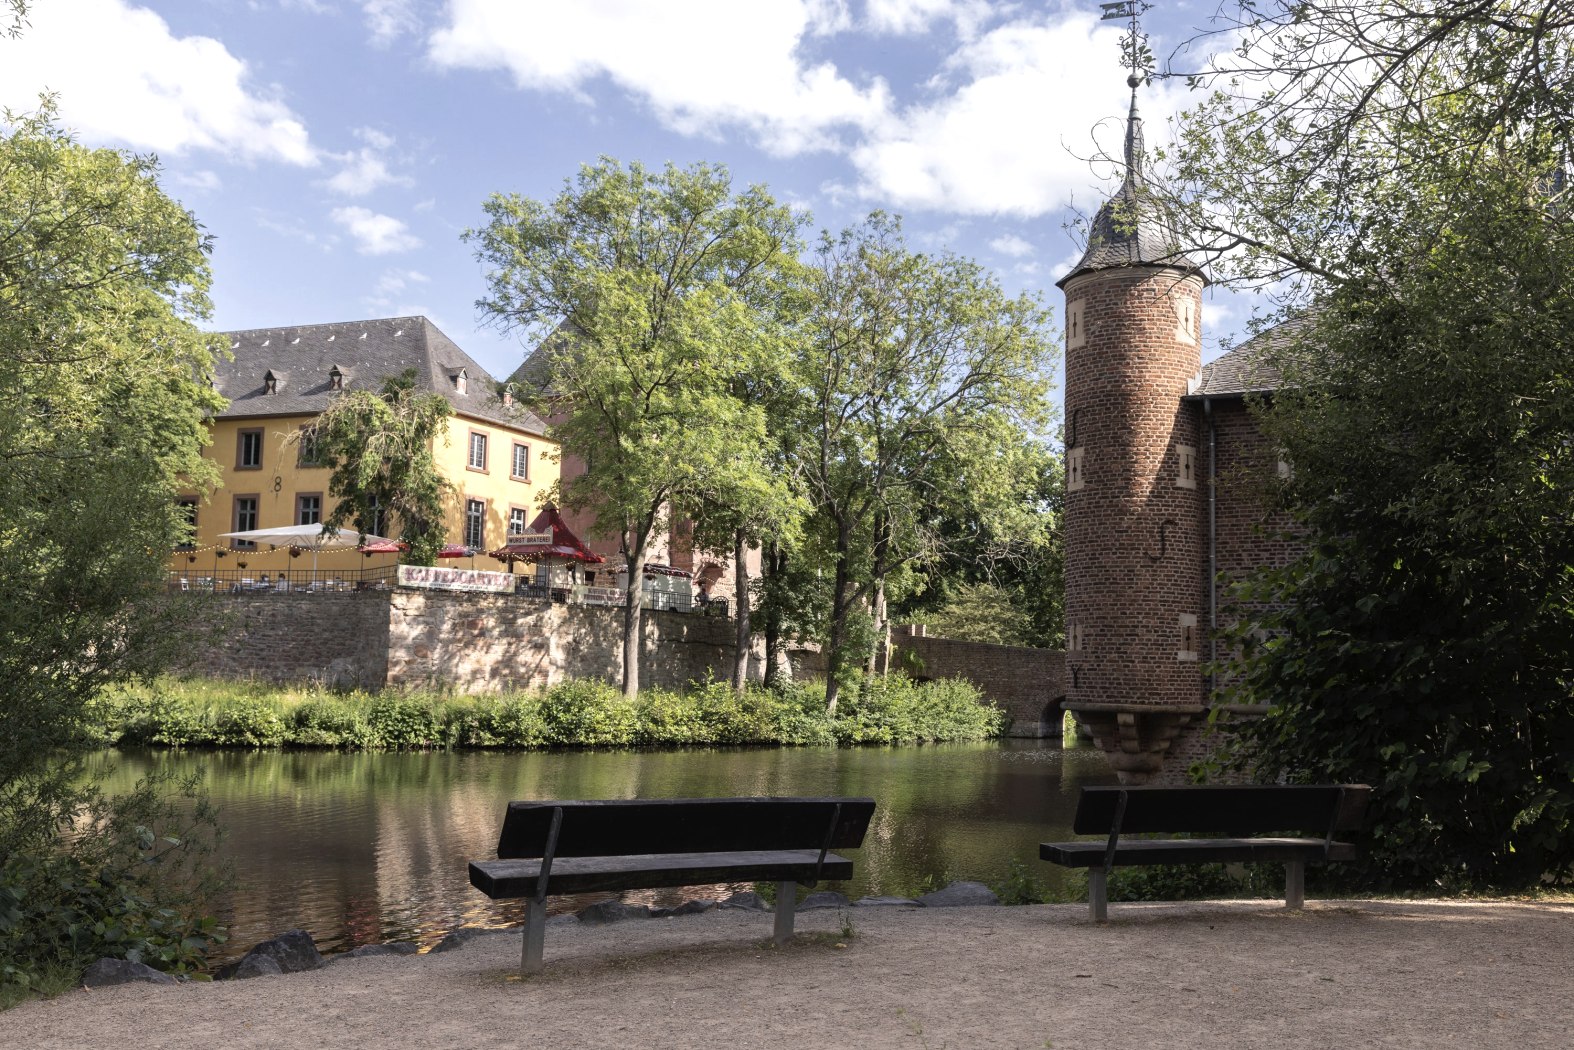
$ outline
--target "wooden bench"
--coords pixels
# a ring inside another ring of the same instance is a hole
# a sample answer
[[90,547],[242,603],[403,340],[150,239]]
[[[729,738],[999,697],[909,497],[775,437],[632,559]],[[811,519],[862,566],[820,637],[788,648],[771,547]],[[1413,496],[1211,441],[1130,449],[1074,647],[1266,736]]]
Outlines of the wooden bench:
[[[1073,825],[1074,834],[1108,836],[1104,842],[1061,842],[1040,844],[1040,859],[1065,866],[1089,868],[1089,903],[1092,920],[1107,920],[1107,877],[1113,866],[1264,861],[1286,864],[1286,908],[1303,907],[1305,863],[1352,860],[1359,852],[1354,844],[1336,840],[1336,834],[1360,829],[1371,792],[1366,785],[1269,785],[1261,786],[1127,787],[1083,787]],[[1133,834],[1202,834],[1223,832],[1228,838],[1121,838]]]
[[829,851],[860,846],[876,804],[870,798],[710,798],[694,799],[510,802],[494,860],[469,863],[470,884],[493,899],[527,898],[522,967],[527,974],[541,970],[547,895],[737,882],[777,882],[774,940],[780,945],[792,937],[797,884],[813,886],[821,879],[841,880],[852,877],[853,862]]

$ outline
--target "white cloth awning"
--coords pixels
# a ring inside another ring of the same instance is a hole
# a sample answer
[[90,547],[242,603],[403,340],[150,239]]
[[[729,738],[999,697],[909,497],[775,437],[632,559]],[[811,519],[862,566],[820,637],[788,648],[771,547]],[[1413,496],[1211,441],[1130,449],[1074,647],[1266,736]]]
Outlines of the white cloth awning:
[[327,531],[321,524],[310,524],[222,533],[220,537],[243,541],[301,548],[317,551],[354,549],[366,544],[382,542],[391,542],[382,537],[357,531],[351,528],[340,528],[336,533]]

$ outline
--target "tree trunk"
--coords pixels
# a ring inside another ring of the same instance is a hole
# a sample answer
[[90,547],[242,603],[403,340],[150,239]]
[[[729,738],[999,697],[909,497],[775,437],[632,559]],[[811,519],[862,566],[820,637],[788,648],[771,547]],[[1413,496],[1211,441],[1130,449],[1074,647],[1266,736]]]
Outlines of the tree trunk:
[[640,654],[642,646],[642,620],[643,570],[646,554],[644,539],[625,546],[628,577],[625,595],[626,601],[623,620],[623,692],[626,698],[636,699],[640,686]]
[[882,648],[879,640],[884,636],[885,644],[885,662],[887,669],[889,662],[889,641],[886,615],[884,585],[886,581],[882,578],[876,581],[875,591],[869,603],[872,621],[874,642],[867,657],[866,670],[871,677],[881,671],[880,663]]
[[736,626],[734,666],[732,683],[735,692],[742,694],[747,684],[749,659],[752,639],[750,619],[749,574],[746,560],[747,548],[745,532],[740,529],[734,535],[734,553]]
[[842,662],[846,620],[850,607],[847,593],[851,583],[847,568],[847,555],[839,551],[837,558],[832,608],[827,641],[826,711],[828,716],[835,717],[840,686],[839,679]]
[[785,569],[785,557],[778,561],[779,549],[773,541],[765,544],[762,553],[762,576],[774,585],[767,588],[767,597],[773,599],[768,601],[765,608],[764,637],[765,654],[764,683],[766,688],[773,688],[778,684],[779,674],[777,663],[780,656],[781,616],[774,591],[775,577]]

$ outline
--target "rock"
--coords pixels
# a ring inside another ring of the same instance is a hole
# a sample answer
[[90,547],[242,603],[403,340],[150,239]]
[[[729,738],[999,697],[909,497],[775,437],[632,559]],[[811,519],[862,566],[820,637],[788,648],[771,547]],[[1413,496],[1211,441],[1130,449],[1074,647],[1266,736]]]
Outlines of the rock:
[[841,893],[832,891],[819,891],[810,894],[796,906],[798,911],[846,907],[850,906],[849,899]]
[[716,901],[709,899],[695,899],[683,903],[675,907],[651,909],[650,918],[667,918],[699,914],[715,909],[719,906]]
[[178,983],[176,978],[144,964],[123,959],[100,958],[88,967],[82,976],[81,983],[84,987],[93,988],[140,982],[167,985]]
[[563,913],[558,915],[548,917],[546,921],[546,926],[551,927],[578,923],[578,917],[571,913]]
[[735,908],[764,911],[770,909],[758,893],[751,891],[743,891],[732,895],[718,904],[722,908]]
[[647,918],[651,916],[651,909],[643,905],[627,905],[615,900],[608,900],[591,905],[578,913],[579,922],[592,925],[601,925],[633,918]]
[[870,896],[861,898],[854,902],[854,906],[863,907],[886,906],[901,906],[922,907],[926,905],[915,899],[896,896]]
[[431,950],[432,954],[455,950],[478,938],[516,932],[511,930],[476,927],[461,927],[451,932]]
[[248,953],[227,976],[231,981],[266,976],[280,975],[284,972],[279,961],[271,955],[257,955]]
[[1000,903],[998,897],[985,884],[969,881],[954,882],[942,889],[919,897],[918,902],[927,907],[943,907],[996,905]]
[[333,957],[332,961],[347,959],[388,956],[406,956],[419,952],[419,945],[413,942],[389,942],[387,943],[363,945]]
[[[318,951],[311,935],[303,929],[294,929],[256,945],[247,953],[230,973],[221,972],[221,977],[258,976],[271,973],[293,973],[313,970],[325,965],[325,960]],[[248,961],[270,959],[278,969],[271,969],[256,961],[248,969]]]

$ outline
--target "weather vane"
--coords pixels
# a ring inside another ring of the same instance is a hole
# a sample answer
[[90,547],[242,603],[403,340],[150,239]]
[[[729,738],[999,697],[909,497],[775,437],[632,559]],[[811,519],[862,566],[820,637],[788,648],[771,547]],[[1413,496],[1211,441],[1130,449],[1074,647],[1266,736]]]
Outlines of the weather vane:
[[1151,9],[1152,5],[1141,0],[1116,0],[1116,2],[1101,3],[1101,20],[1128,20],[1128,32],[1121,40],[1124,64],[1129,68],[1128,84],[1134,91],[1147,77],[1153,68],[1153,57],[1148,45],[1148,35],[1141,30],[1139,19],[1141,15]]

